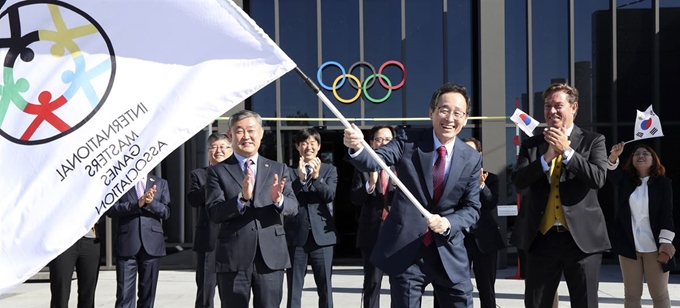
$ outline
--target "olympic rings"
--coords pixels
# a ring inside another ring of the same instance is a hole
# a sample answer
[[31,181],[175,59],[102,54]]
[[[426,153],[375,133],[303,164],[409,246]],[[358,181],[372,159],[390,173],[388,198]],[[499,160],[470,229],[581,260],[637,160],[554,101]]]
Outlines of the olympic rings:
[[[317,80],[319,85],[328,91],[332,91],[336,99],[342,103],[347,104],[351,104],[360,98],[363,89],[365,98],[372,103],[379,104],[387,100],[390,96],[393,90],[397,90],[404,86],[407,75],[404,65],[400,62],[395,60],[388,60],[382,64],[376,73],[375,67],[366,61],[358,61],[351,65],[348,71],[339,63],[335,61],[328,61],[323,63],[317,70]],[[342,74],[335,78],[332,86],[326,85],[321,79],[322,71],[329,66],[337,66],[340,70]],[[398,84],[394,85],[387,76],[383,74],[384,69],[391,65],[396,66],[402,70],[402,79]],[[374,85],[376,78],[381,86],[388,91],[386,95],[379,99],[374,98],[369,95],[367,90]],[[348,99],[341,98],[336,91],[343,86],[346,81],[357,91],[353,97]],[[372,73],[367,76],[363,83],[352,73],[358,66],[366,66]]]

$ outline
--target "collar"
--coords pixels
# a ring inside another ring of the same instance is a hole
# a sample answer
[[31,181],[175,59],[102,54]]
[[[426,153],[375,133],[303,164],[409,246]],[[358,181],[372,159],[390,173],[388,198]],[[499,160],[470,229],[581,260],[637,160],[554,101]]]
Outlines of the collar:
[[[242,169],[244,165],[247,158],[242,156],[234,152],[233,155],[237,160],[239,163],[239,165]],[[257,152],[256,154],[251,157],[248,158],[252,160],[254,165],[257,166],[259,155]]]
[[572,124],[566,131],[566,134],[569,138],[575,126],[573,123]]
[[[454,137],[452,141],[445,145],[443,146],[446,148],[447,152],[447,158],[451,157],[453,150],[454,145],[457,138],[458,137]],[[435,152],[442,144],[436,136],[435,133],[434,128],[432,131],[432,135],[434,142],[434,146]]]

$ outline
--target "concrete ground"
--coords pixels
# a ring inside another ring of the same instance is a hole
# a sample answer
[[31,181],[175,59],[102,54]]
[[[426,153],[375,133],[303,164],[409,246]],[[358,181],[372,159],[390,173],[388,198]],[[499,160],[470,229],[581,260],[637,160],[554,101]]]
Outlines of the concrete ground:
[[[176,259],[191,259],[191,250],[166,257],[160,274],[155,307],[193,307],[196,289],[194,271],[189,269],[180,269],[172,265]],[[334,303],[336,307],[361,307],[362,268],[354,262],[341,262],[333,268]],[[49,307],[50,298],[49,281],[42,279],[31,280],[0,296],[0,308],[15,308]],[[601,307],[622,307],[624,294],[622,280],[619,266],[615,264],[602,265],[599,298]],[[497,307],[523,307],[524,280],[505,279],[514,275],[517,267],[510,267],[499,271],[496,285]],[[116,284],[114,270],[101,270],[96,295],[96,307],[114,307]],[[318,307],[316,289],[310,269],[306,279],[303,294],[303,307]],[[680,307],[680,275],[672,274],[670,280],[669,291],[672,301],[671,305]],[[558,290],[561,307],[570,307],[568,290],[564,280]],[[381,307],[390,307],[389,282],[384,277],[381,298]],[[432,289],[428,288],[423,299],[422,307],[432,307]],[[76,280],[73,280],[70,303],[69,307],[76,307],[77,291]],[[645,285],[645,290],[642,302],[644,307],[652,307],[651,299]],[[476,288],[474,295],[475,308],[479,306]],[[284,297],[281,305],[285,307],[286,299],[284,282]],[[219,297],[215,300],[219,304]]]

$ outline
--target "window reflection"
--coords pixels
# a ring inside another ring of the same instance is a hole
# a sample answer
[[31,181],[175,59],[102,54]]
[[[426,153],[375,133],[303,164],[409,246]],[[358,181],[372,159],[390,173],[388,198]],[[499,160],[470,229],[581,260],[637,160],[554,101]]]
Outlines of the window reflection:
[[[257,92],[249,99],[250,105],[245,107],[256,111],[263,117],[276,117],[276,83],[271,83],[264,88]],[[274,0],[261,0],[259,1],[250,1],[249,12],[250,15],[263,30],[270,35],[274,33],[275,27]]]
[[[506,48],[505,52],[506,74],[506,115],[511,116],[517,107],[530,114],[528,107],[527,84],[527,61],[526,4],[526,0],[507,0],[505,6],[505,44]],[[508,118],[507,123],[512,123]]]
[[[321,10],[322,51],[321,56],[322,62],[329,61],[335,61],[344,66],[344,70],[349,70],[352,64],[360,60],[359,9],[359,0],[345,0],[343,1],[322,1]],[[323,90],[326,95],[340,112],[346,117],[361,117],[361,105],[359,101],[347,104],[342,103],[335,98],[332,92]],[[345,85],[337,91],[339,97],[347,99],[353,97],[357,94],[357,90],[348,83],[355,83],[347,80]],[[324,71],[324,82],[331,86],[334,80],[342,74],[338,68],[330,68]],[[323,109],[323,117],[336,117],[324,104]],[[361,78],[360,68],[349,73]],[[325,125],[338,125],[339,122],[326,122]],[[364,97],[362,92],[359,97]],[[317,65],[313,72],[316,72]],[[301,1],[306,3],[309,1]]]
[[[556,82],[565,82],[569,81],[568,62],[568,13],[567,0],[545,0],[541,1],[532,1],[532,9],[533,57],[532,61],[533,69],[533,77],[534,101],[534,115],[539,115],[543,114],[543,107],[542,91],[550,84]],[[539,116],[536,120],[543,121]]]
[[[428,117],[427,105],[434,90],[444,82],[443,53],[443,44],[442,40],[443,34],[442,1],[406,1],[406,15],[405,64],[411,76],[406,87],[406,103],[405,114],[409,117]],[[411,124],[424,124],[421,122],[415,122]]]
[[[317,13],[316,2],[299,0],[293,1],[280,1],[279,10],[280,46],[297,65],[302,71],[311,76],[315,73],[318,67],[317,62],[317,28],[309,25],[315,25],[317,20]],[[280,78],[281,107],[281,117],[302,118],[298,121],[283,121],[281,125],[313,125],[319,122],[309,122],[303,118],[319,118],[318,105],[318,99],[300,79],[295,73],[289,73]]]

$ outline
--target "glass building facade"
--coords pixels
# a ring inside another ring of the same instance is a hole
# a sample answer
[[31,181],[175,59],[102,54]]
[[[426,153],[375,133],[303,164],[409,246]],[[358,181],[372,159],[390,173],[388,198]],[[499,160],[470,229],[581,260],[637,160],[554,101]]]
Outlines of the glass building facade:
[[[680,0],[513,0],[499,1],[445,0],[437,1],[391,0],[243,0],[242,7],[281,47],[313,81],[326,87],[321,90],[349,120],[367,130],[376,123],[398,125],[408,132],[429,127],[428,106],[431,93],[444,82],[455,82],[467,87],[472,100],[471,118],[460,137],[473,136],[482,141],[484,148],[484,169],[498,174],[501,180],[500,204],[516,204],[517,197],[509,179],[518,149],[517,142],[523,138],[509,118],[517,107],[544,123],[542,92],[552,81],[566,82],[577,87],[581,93],[576,125],[605,135],[608,149],[615,143],[633,139],[636,111],[652,106],[663,122],[664,137],[639,141],[651,145],[659,154],[670,178],[675,180],[680,170],[680,162],[672,159],[680,147],[676,130],[680,124],[679,86],[680,74]],[[307,87],[295,73],[289,73],[249,98],[238,107],[254,110],[264,117],[267,133],[260,154],[290,165],[298,158],[292,139],[301,127],[316,126],[323,132],[320,157],[338,167],[339,180],[335,205],[339,239],[336,255],[358,256],[354,243],[358,208],[351,204],[348,197],[353,168],[343,160],[347,150],[342,144],[342,126],[331,112]],[[206,132],[199,134],[165,160],[160,169],[173,185],[188,187],[188,182],[183,177],[192,169],[204,166]],[[196,210],[184,206],[184,196],[173,192],[173,216],[165,226],[169,243],[191,243]],[[600,192],[600,201],[609,222],[614,218],[615,193],[608,183]],[[213,127],[221,132],[226,131],[226,120],[217,120]],[[507,225],[510,231],[514,219],[509,216]],[[628,157],[630,145],[621,157]],[[373,74],[382,74],[384,83]]]

